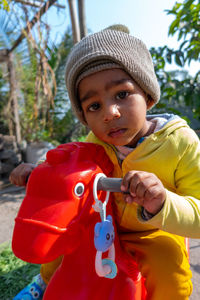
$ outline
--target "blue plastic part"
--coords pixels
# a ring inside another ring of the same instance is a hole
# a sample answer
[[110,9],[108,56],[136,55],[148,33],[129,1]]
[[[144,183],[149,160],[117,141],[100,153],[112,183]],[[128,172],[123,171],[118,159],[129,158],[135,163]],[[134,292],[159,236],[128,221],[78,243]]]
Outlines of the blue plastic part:
[[112,217],[109,215],[108,215],[106,220],[96,224],[94,230],[94,241],[95,247],[97,251],[105,252],[108,251],[108,250],[114,241],[115,234],[114,231],[114,227],[112,223]]
[[13,299],[14,300],[42,300],[46,285],[45,284],[41,278],[40,275],[38,275],[33,279],[35,280],[28,285],[16,295]]
[[108,274],[104,276],[107,278],[112,279],[116,277],[117,273],[117,267],[115,263],[115,262],[110,259],[105,258],[105,259],[102,260],[102,265],[109,265],[111,268],[111,272]]

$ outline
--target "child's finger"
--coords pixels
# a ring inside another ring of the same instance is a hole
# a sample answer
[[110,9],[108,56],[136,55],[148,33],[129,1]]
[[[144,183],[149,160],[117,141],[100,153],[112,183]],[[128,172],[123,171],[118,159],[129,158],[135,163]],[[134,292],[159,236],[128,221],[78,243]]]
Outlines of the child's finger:
[[9,180],[12,184],[16,185],[15,181],[12,175],[13,174],[10,174],[9,179]]
[[137,171],[130,171],[126,173],[122,180],[121,189],[123,191],[127,191],[129,190],[130,182],[132,179],[134,175]]
[[129,189],[130,193],[133,197],[135,196],[139,197],[143,197],[146,190],[151,183],[152,181],[150,178],[150,177],[149,173],[145,172],[135,172],[130,180]]
[[128,194],[129,195],[125,195],[124,198],[125,202],[131,204],[131,203],[136,201],[134,201],[134,197],[132,197],[132,196]]
[[26,176],[24,174],[20,176],[19,179],[18,185],[23,186],[25,185],[26,181]]
[[160,187],[156,185],[154,186],[153,186],[149,189],[147,191],[145,195],[144,204],[145,205],[143,205],[146,210],[151,213],[154,214],[158,213],[162,207],[165,201],[166,197],[166,192],[164,188],[160,188]]
[[[130,187],[130,191],[131,195],[141,198],[143,198],[145,197],[145,193],[153,186],[156,185],[155,179],[151,177],[148,177],[144,178],[140,179],[142,180],[132,181],[131,182]],[[135,187],[136,182],[137,184]],[[133,188],[132,187],[133,184]],[[132,191],[133,190],[133,193]]]
[[143,206],[144,198],[142,198],[134,197],[129,194],[130,195],[125,195],[125,199],[124,197],[125,202],[129,204],[134,203],[132,202],[139,204],[137,205]]

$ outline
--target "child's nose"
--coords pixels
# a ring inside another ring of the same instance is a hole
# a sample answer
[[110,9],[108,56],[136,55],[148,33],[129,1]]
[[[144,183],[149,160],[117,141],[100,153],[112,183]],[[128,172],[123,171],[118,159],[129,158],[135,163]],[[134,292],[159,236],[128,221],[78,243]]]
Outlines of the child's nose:
[[115,104],[110,104],[106,106],[104,110],[104,122],[107,122],[111,120],[116,118],[120,118],[121,114],[117,105]]

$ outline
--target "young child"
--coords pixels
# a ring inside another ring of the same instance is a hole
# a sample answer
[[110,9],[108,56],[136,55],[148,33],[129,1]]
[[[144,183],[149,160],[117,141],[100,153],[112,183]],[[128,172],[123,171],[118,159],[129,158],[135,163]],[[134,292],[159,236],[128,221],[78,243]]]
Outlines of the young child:
[[[66,85],[73,110],[80,121],[92,130],[86,140],[103,146],[114,165],[113,177],[123,177],[121,191],[130,191],[129,195],[124,196],[118,192],[115,196],[117,222],[121,240],[125,249],[137,259],[141,273],[146,278],[147,299],[156,300],[187,300],[192,293],[191,273],[184,241],[184,237],[200,238],[200,144],[198,138],[183,119],[177,116],[168,114],[158,115],[146,115],[147,110],[159,101],[160,91],[150,54],[143,42],[125,32],[114,30],[108,28],[83,39],[73,47],[68,57],[66,68]],[[59,262],[58,260],[46,265],[42,265],[41,276],[47,285]],[[14,183],[13,174],[11,179]]]

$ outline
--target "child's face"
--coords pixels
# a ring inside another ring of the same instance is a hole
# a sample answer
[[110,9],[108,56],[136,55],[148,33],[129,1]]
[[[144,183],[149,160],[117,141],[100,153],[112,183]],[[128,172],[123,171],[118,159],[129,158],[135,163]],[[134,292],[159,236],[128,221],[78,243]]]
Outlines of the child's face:
[[146,119],[147,104],[146,103],[146,95],[127,73],[120,69],[111,69],[98,72],[88,76],[81,81],[78,88],[79,96],[85,119],[89,127],[97,137],[105,142],[118,146],[127,145],[134,146],[140,138],[146,134],[149,129],[149,125]]

